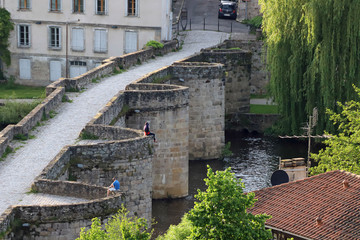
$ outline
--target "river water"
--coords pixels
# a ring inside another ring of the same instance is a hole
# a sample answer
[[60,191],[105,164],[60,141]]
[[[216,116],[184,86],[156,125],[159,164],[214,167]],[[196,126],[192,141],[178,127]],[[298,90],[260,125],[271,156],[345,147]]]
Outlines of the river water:
[[230,167],[237,177],[242,179],[245,186],[245,192],[256,190],[271,186],[270,180],[273,172],[278,169],[279,157],[283,159],[288,158],[302,157],[306,158],[307,154],[307,142],[303,142],[294,140],[266,137],[258,135],[243,133],[234,133],[232,134],[226,134],[226,142],[231,142],[231,149],[233,156],[223,161],[219,160],[201,161],[190,161],[189,166],[189,196],[181,199],[163,200],[153,200],[152,209],[152,213],[153,217],[157,223],[154,227],[154,237],[165,232],[171,224],[178,224],[184,213],[189,211],[193,207],[194,197],[197,193],[197,189],[206,190],[203,179],[206,178],[207,168],[209,164],[213,170],[223,170]]

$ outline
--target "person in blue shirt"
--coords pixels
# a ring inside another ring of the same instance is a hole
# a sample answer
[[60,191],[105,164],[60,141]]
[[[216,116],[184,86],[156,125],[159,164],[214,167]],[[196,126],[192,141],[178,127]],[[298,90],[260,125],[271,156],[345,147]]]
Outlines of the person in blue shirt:
[[107,196],[109,196],[110,192],[113,191],[119,191],[120,189],[120,184],[118,180],[114,177],[112,180],[113,181],[111,185],[110,185],[108,190],[107,191]]

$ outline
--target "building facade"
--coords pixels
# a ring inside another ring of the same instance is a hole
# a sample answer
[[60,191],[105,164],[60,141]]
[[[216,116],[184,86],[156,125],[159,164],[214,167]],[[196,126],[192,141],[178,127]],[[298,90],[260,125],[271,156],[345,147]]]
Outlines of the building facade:
[[118,56],[136,51],[144,47],[149,40],[170,40],[172,23],[171,0],[44,0],[0,0],[0,5],[8,10],[14,23],[14,29],[10,37],[11,65],[4,69],[7,76],[14,76],[17,83],[25,85],[44,86],[62,77],[74,77],[82,74],[90,69],[99,65],[103,59],[113,56]]

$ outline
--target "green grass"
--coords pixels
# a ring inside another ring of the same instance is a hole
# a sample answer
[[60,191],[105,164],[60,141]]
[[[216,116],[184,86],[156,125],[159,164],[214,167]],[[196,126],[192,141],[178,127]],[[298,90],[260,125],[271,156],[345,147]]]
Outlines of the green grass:
[[45,98],[45,87],[33,87],[14,84],[0,84],[0,99],[30,99],[41,98]]
[[5,103],[5,106],[1,106],[0,109],[0,124],[15,124],[17,123],[39,104],[40,103],[36,100],[35,102],[29,103],[8,102]]
[[250,97],[252,99],[265,99],[270,97],[266,94],[251,94]]
[[95,140],[99,139],[99,137],[93,134],[86,131],[82,131],[84,132],[81,132],[80,137],[80,139],[85,140]]
[[278,106],[276,105],[261,105],[251,104],[250,107],[250,113],[261,114],[277,114],[278,112]]

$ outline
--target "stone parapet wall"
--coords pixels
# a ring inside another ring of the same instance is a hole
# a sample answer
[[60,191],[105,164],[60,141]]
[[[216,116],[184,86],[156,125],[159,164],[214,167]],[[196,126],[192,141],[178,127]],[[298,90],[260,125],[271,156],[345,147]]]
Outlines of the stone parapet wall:
[[238,50],[234,50],[220,49],[217,48],[213,49],[208,49],[202,50],[201,55],[202,59],[207,62],[214,63],[220,63],[224,64],[226,73],[225,94],[225,110],[227,117],[230,117],[234,114],[241,113],[245,113],[249,112],[250,106],[250,83],[251,63],[252,53],[248,51]]
[[67,176],[65,177],[71,178],[79,182],[89,184],[100,186],[109,186],[113,177],[117,177],[121,186],[121,190],[124,194],[124,200],[125,206],[131,213],[145,218],[151,222],[151,215],[152,165],[154,151],[151,140],[152,139],[142,136],[140,137],[117,141],[110,141],[103,143],[96,143],[84,145],[78,145],[72,149],[70,163],[68,167],[68,171],[63,171]]
[[39,179],[46,179],[55,180],[60,179],[61,176],[66,172],[67,172],[67,166],[69,165],[71,154],[71,146],[66,146],[61,150],[43,170],[41,174],[36,178]]
[[225,73],[223,64],[211,63],[189,62],[179,62],[172,65],[173,84],[183,85],[189,88],[189,160],[208,159],[214,159],[220,156],[225,143],[225,136],[224,132],[225,128]]
[[147,74],[133,82],[134,84],[139,83],[163,83],[167,80],[165,79],[171,78],[171,68],[168,66],[161,68],[152,72]]
[[264,94],[268,91],[266,88],[269,82],[270,77],[270,73],[266,70],[266,52],[265,47],[263,41],[247,40],[225,40],[223,44],[220,45],[220,47],[225,49],[238,48],[243,49],[241,50],[251,51],[252,54],[251,63],[250,90],[250,94]]
[[4,153],[6,149],[9,145],[10,141],[12,141],[15,135],[20,134],[27,135],[40,121],[45,120],[49,117],[49,113],[55,109],[55,108],[61,104],[63,97],[65,93],[65,88],[58,88],[49,95],[38,105],[18,123],[15,125],[11,125],[7,126],[4,130],[0,132],[0,157]]
[[[121,90],[120,92],[113,97],[107,104],[104,108],[101,109],[98,113],[89,123],[90,124],[98,124],[115,125],[112,123],[115,123],[114,119],[124,117],[126,113],[121,113],[125,106],[125,96]],[[124,127],[126,126],[122,126],[120,127]]]
[[129,84],[126,88],[126,94],[127,102],[130,107],[134,109],[153,109],[174,108],[181,107],[188,104],[188,89],[185,87],[169,85],[159,84]]
[[[77,237],[80,231],[81,227],[91,227],[91,218],[100,217],[104,220],[108,219],[117,212],[124,202],[121,192],[106,198],[106,188],[76,183],[56,181],[38,180],[33,188],[42,193],[53,193],[53,188],[58,188],[58,193],[62,195],[68,195],[72,191],[79,191],[78,196],[91,200],[74,204],[67,204],[51,206],[24,205],[20,206],[15,205],[7,208],[0,217],[0,232],[3,236],[2,239],[60,239],[73,239]],[[61,194],[62,190],[64,194]]]
[[103,198],[106,197],[107,187],[86,184],[78,182],[64,181],[59,181],[44,179],[39,179],[34,182],[32,189],[34,191],[49,194],[81,198],[85,199],[92,200]]
[[121,128],[113,126],[103,125],[91,125],[89,124],[82,130],[99,137],[101,139],[123,140],[131,139],[136,138],[143,135],[143,131],[134,129],[125,128]]
[[[95,217],[100,217],[104,220],[108,219],[117,212],[124,202],[122,199],[121,193],[118,193],[110,197],[74,204],[59,205],[51,206],[38,206],[34,205],[28,206],[13,206],[8,208],[0,218],[1,220],[0,231],[5,234],[3,239],[60,239],[74,239],[79,233],[82,227],[90,228],[91,224],[91,219]],[[93,191],[90,187],[89,191]],[[7,219],[2,220],[3,217]]]
[[164,47],[161,49],[154,49],[152,46],[145,50],[141,50],[134,53],[125,55],[118,57],[112,57],[103,61],[103,64],[77,77],[71,79],[69,78],[61,78],[46,87],[46,97],[40,105],[38,106],[21,121],[16,125],[10,126],[11,130],[5,128],[4,130],[0,132],[0,156],[4,153],[9,144],[13,140],[13,136],[17,134],[27,134],[44,116],[48,117],[49,112],[61,104],[65,91],[64,89],[69,90],[80,90],[88,84],[92,82],[92,80],[112,73],[116,67],[128,68],[139,63],[138,59],[142,62],[160,55],[168,53],[178,48],[178,40],[173,40],[164,43]]

